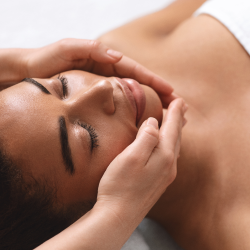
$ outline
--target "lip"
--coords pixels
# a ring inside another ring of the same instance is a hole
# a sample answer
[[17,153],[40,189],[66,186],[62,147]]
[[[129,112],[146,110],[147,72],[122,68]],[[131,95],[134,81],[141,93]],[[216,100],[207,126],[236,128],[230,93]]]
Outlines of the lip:
[[126,78],[121,79],[119,78],[115,78],[118,80],[122,87],[126,96],[130,102],[134,110],[135,110],[136,124],[137,125],[142,117],[143,114],[145,109],[146,103],[146,98],[145,93],[143,89],[139,83],[135,80]]

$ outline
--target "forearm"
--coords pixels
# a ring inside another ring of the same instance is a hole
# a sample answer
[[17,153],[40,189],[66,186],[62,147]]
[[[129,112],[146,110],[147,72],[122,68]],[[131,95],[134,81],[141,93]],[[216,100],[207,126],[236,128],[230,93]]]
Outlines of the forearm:
[[62,232],[51,239],[47,241],[40,246],[35,249],[38,250],[45,250],[49,249],[60,250],[97,250],[119,250],[123,245],[132,233],[143,218],[144,217],[138,216],[137,219],[133,218],[134,213],[120,213],[119,211],[111,210],[102,206],[96,205],[93,209],[81,218],[68,228]]
[[[99,184],[97,202],[92,210],[72,225],[62,232],[35,249],[38,250],[45,250],[49,249],[60,250],[119,250],[139,224],[176,176],[176,163],[180,148],[181,130],[184,120],[183,116],[187,109],[187,107],[181,99],[177,99],[170,104],[167,115],[163,119],[161,129],[158,128],[158,123],[154,118],[150,118],[141,125],[136,140],[114,159],[107,169]],[[143,154],[138,154],[138,152],[143,152]]]

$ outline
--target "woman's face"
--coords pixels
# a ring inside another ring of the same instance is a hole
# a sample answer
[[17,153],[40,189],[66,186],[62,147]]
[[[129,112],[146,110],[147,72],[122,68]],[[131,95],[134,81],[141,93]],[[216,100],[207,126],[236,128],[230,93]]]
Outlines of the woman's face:
[[81,71],[69,71],[57,76],[47,79],[28,79],[1,92],[0,97],[0,105],[1,117],[0,126],[1,136],[7,152],[23,171],[30,173],[36,179],[46,179],[47,183],[56,184],[58,199],[64,203],[72,203],[96,198],[99,181],[111,161],[126,147],[135,139],[138,129],[144,120],[151,116],[155,117],[160,121],[162,117],[162,108],[159,98],[153,90],[132,80],[123,80],[113,77],[108,78]]

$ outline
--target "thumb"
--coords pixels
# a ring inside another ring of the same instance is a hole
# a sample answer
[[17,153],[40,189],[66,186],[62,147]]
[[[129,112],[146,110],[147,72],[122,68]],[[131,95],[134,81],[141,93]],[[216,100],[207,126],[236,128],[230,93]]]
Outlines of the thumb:
[[130,164],[134,166],[141,165],[145,166],[152,153],[154,149],[157,145],[159,141],[159,134],[158,121],[154,118],[149,118],[149,119],[145,121],[142,125],[139,130],[136,138],[133,143],[128,146],[119,156],[120,160],[125,160],[130,166]]

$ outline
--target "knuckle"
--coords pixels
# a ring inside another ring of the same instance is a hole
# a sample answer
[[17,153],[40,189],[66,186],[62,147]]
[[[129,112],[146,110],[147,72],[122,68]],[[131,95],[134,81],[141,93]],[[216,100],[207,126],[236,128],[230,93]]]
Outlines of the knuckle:
[[139,164],[140,162],[140,160],[138,156],[139,156],[138,152],[132,151],[133,150],[129,151],[128,155],[127,160],[129,164]]
[[72,42],[72,38],[63,38],[65,39],[60,39],[62,40],[58,41],[58,45],[64,47],[64,46],[68,46],[70,42],[71,43]]
[[101,45],[101,42],[96,40],[89,40],[89,45],[91,46],[92,50],[98,49]]
[[169,184],[170,184],[176,179],[177,173],[177,169],[175,168],[174,167],[169,175]]
[[177,173],[177,167],[175,166],[171,166],[169,167],[165,165],[166,166],[162,172],[161,173],[164,180],[165,180],[164,183],[168,186],[176,179]]
[[157,130],[151,126],[147,126],[144,130],[144,135],[151,140],[152,139],[157,139],[157,141],[159,137],[159,133],[158,130]]
[[64,38],[57,42],[57,46],[60,51],[68,52],[72,47],[74,40],[73,38]]
[[138,148],[138,144],[136,147],[130,147],[133,145],[131,145],[128,147],[121,153],[116,157],[120,163],[128,165],[141,166],[142,162],[144,161],[145,155],[143,152],[142,147]]
[[166,162],[170,167],[172,166],[174,162],[175,156],[174,152],[170,150],[169,150],[165,152],[164,151],[163,158],[164,162]]

